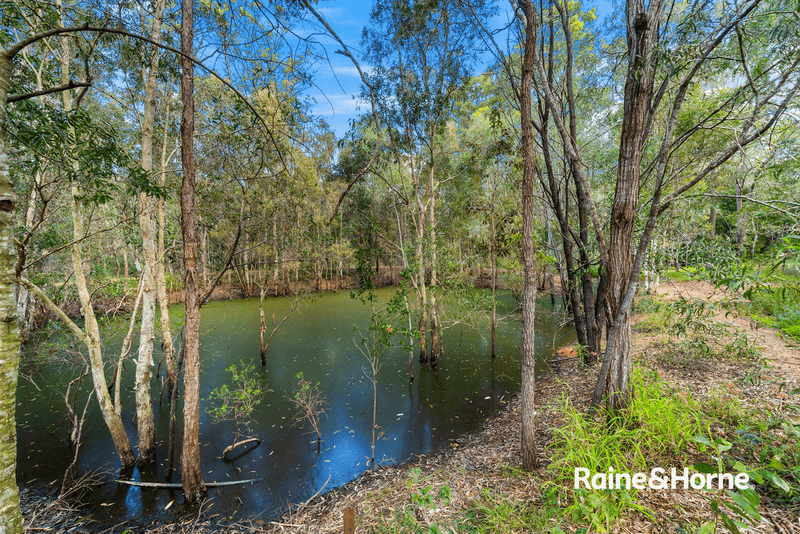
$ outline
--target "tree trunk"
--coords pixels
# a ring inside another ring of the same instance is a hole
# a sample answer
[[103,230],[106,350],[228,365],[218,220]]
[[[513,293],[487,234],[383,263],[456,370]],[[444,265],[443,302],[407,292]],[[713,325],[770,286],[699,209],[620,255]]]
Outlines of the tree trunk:
[[263,305],[265,293],[265,289],[262,285],[260,288],[259,313],[260,311],[260,349],[261,365],[266,367],[266,348],[264,336],[266,327],[265,323],[265,319]]
[[[525,34],[520,91],[520,101],[523,162],[522,195],[522,253],[524,276],[522,303],[521,382],[521,444],[523,469],[534,469],[537,465],[537,458],[535,428],[535,302],[536,297],[535,262],[533,244],[534,200],[534,187],[536,176],[532,114],[531,88],[533,73],[533,56],[535,52],[536,34],[535,19],[528,13]],[[527,9],[535,9],[529,1],[523,4]]]
[[[164,202],[161,198],[156,200],[158,224],[157,248],[158,258],[156,266],[156,291],[159,304],[162,339],[162,349],[165,355],[167,376],[168,380],[167,388],[170,396],[174,388],[176,363],[174,343],[172,337],[169,307],[170,303],[166,285],[165,266],[166,261],[164,241],[165,231],[165,215]],[[160,185],[165,187],[167,172],[167,155],[170,107],[170,99],[166,97],[165,125],[161,153],[161,172]],[[172,79],[167,87],[172,88]]]
[[124,275],[124,288],[125,290],[129,289],[129,278],[130,276],[127,249],[127,245],[123,238],[122,251],[123,255]]
[[[435,180],[435,166],[431,164],[429,175],[430,199],[429,216],[431,247],[431,284],[429,314],[431,334],[431,352],[430,361],[433,366],[437,365],[443,353],[436,295],[438,281],[437,260],[436,228],[435,207],[436,199]],[[431,159],[435,156],[431,152]]]
[[[180,200],[181,210],[181,226],[184,244],[185,336],[183,345],[185,365],[184,394],[184,429],[181,459],[181,480],[186,500],[190,502],[197,502],[205,496],[206,489],[202,476],[199,443],[199,388],[200,372],[199,349],[200,313],[198,267],[198,234],[195,199],[194,122],[194,102],[193,63],[184,55],[182,61],[181,92],[183,104],[181,130],[182,184]],[[181,51],[190,57],[193,53],[193,0],[182,0]]]
[[[153,360],[153,345],[155,325],[156,283],[156,241],[152,203],[145,193],[140,193],[141,210],[139,219],[142,242],[143,274],[142,279],[142,316],[136,373],[135,388],[139,466],[151,465],[156,460],[154,419],[152,403],[151,383]],[[140,166],[149,175],[152,170],[152,148],[154,135],[155,111],[155,97],[159,59],[159,49],[152,45],[148,50],[150,56],[147,66],[142,67],[142,77],[145,91],[141,138],[141,153]],[[160,41],[161,30],[165,0],[155,2],[151,38],[155,42]]]
[[[135,464],[135,456],[120,416],[115,410],[108,389],[104,373],[101,338],[91,300],[91,296],[85,275],[82,253],[82,241],[85,237],[82,208],[79,201],[80,193],[78,185],[71,185],[71,213],[73,225],[73,244],[71,248],[71,255],[75,284],[84,316],[85,343],[88,349],[94,387],[103,418],[110,432],[120,459],[122,470]],[[71,55],[70,43],[68,37],[61,37],[61,82],[66,85],[70,79],[69,71]],[[72,100],[69,90],[62,93],[63,110],[68,113],[72,111]],[[77,167],[77,162],[72,163]]]
[[608,274],[606,296],[613,321],[609,328],[603,365],[596,393],[602,388],[602,397],[612,411],[623,410],[629,406],[632,396],[630,382],[632,370],[630,304],[626,299],[632,274],[633,236],[635,227],[642,154],[642,136],[645,128],[653,83],[652,51],[658,34],[661,4],[659,0],[653,0],[645,13],[643,5],[635,0],[629,0],[627,5],[628,67],[624,95],[624,107],[617,180],[614,201],[612,206],[607,270]]
[[[428,314],[427,310],[428,304],[427,300],[426,279],[426,270],[423,255],[423,237],[417,229],[416,259],[418,268],[417,279],[417,291],[419,310],[419,320],[418,324],[419,340],[419,362],[424,363],[429,362],[427,344],[427,318]],[[425,214],[420,214],[420,221],[421,221]],[[418,223],[422,226],[422,222]]]
[[710,229],[709,236],[713,239],[716,235],[716,217],[717,215],[716,208],[712,206],[710,211],[709,220]]
[[108,389],[104,373],[101,339],[99,329],[92,306],[91,296],[83,269],[82,248],[81,241],[84,237],[83,220],[82,210],[77,199],[79,195],[78,187],[72,186],[72,203],[73,237],[76,242],[72,245],[72,261],[76,288],[79,296],[84,317],[84,327],[86,335],[84,339],[88,349],[95,392],[97,396],[103,418],[110,432],[117,451],[119,455],[122,469],[126,469],[135,463],[135,457],[129,440],[120,416],[115,410]]
[[0,324],[0,530],[9,534],[23,534],[23,524],[16,481],[17,433],[15,422],[16,396],[20,348],[19,330],[15,313],[15,278],[16,258],[14,242],[15,197],[13,185],[10,180],[8,167],[5,135],[7,99],[13,59],[0,52],[0,314],[4,319]]
[[[27,338],[27,334],[29,326],[28,321],[28,315],[30,300],[30,296],[26,287],[18,285],[17,306],[17,317],[20,334],[20,339],[24,342]],[[26,211],[24,223],[26,231],[30,230],[34,223],[34,219],[36,208],[37,188],[42,182],[42,173],[37,170],[34,174],[34,183],[30,195]],[[43,90],[41,83],[37,81],[37,90]],[[23,274],[23,271],[18,274]]]
[[496,358],[496,327],[497,323],[496,304],[496,281],[497,277],[496,268],[496,236],[495,213],[495,205],[497,185],[497,177],[496,174],[493,186],[490,218],[491,228],[491,291],[492,305],[491,328],[491,358]]
[[121,398],[121,376],[124,359],[127,358],[133,337],[135,324],[139,306],[141,301],[142,293],[142,288],[140,284],[131,314],[128,331],[122,345],[112,381],[112,384],[108,387],[114,387],[114,405],[116,413],[121,415],[122,411]]
[[747,219],[745,212],[743,210],[743,202],[742,198],[743,192],[743,184],[736,178],[736,197],[735,201],[736,205],[736,247],[740,258],[743,258],[745,254],[744,242],[746,233]]

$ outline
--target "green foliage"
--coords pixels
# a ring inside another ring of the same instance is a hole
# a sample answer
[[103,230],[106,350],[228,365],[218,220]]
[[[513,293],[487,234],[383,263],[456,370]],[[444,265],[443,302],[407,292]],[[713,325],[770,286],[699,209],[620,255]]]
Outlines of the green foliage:
[[425,534],[449,532],[452,530],[443,525],[424,519],[424,516],[440,508],[450,506],[451,496],[451,488],[445,484],[441,485],[437,491],[430,485],[422,486],[415,490],[414,486],[420,485],[420,468],[411,468],[409,472],[409,477],[407,484],[410,496],[408,503],[394,513],[391,517],[383,518],[378,530],[380,532],[405,533],[418,533]]
[[[692,359],[700,361],[712,358],[730,358],[748,363],[762,363],[761,350],[754,338],[732,325],[714,318],[720,307],[715,303],[700,299],[688,299],[682,297],[677,301],[666,306],[667,317],[666,322],[669,335],[680,340],[678,344],[672,347],[671,352],[680,352]],[[729,341],[723,342],[726,337]]]
[[545,492],[545,501],[541,505],[509,498],[498,492],[484,489],[479,499],[473,502],[467,512],[469,520],[469,525],[466,531],[470,532],[491,534],[495,533],[508,534],[519,532],[533,532],[562,533],[563,529],[558,524],[559,511],[557,496],[551,492]]
[[[88,204],[102,204],[112,200],[114,192],[121,191],[130,196],[143,192],[149,195],[166,199],[166,191],[144,172],[120,140],[121,135],[111,123],[98,121],[92,113],[81,109],[67,113],[55,108],[40,104],[33,99],[23,101],[9,111],[9,122],[15,129],[14,140],[28,149],[23,165],[31,174],[44,169],[55,161],[63,162],[59,169],[69,183],[80,186],[81,200]],[[121,176],[125,178],[123,190],[117,180]]]
[[636,502],[636,489],[593,490],[581,489],[573,490],[575,468],[584,467],[595,473],[608,472],[611,467],[618,472],[648,471],[649,467],[685,451],[692,437],[700,428],[696,414],[699,409],[698,404],[690,395],[672,390],[657,374],[636,367],[631,380],[636,395],[629,410],[617,418],[588,418],[574,407],[566,397],[564,401],[565,425],[554,430],[551,463],[548,467],[556,482],[565,485],[557,487],[571,503],[564,512],[577,521],[587,522],[600,531],[610,531],[618,518],[627,510],[640,512],[652,518],[652,512]]
[[[762,484],[766,481],[783,493],[790,494],[793,488],[776,473],[786,469],[779,455],[770,456],[766,447],[760,452],[758,466],[750,469],[740,461],[731,459],[728,453],[735,445],[721,436],[714,437],[710,430],[704,435],[696,435],[694,439],[701,453],[708,451],[715,466],[700,462],[694,464],[695,470],[701,473],[722,473],[726,472],[747,473],[750,479],[757,484]],[[720,523],[733,533],[740,534],[745,525],[740,520],[748,521],[754,526],[761,522],[761,516],[758,510],[761,500],[757,492],[750,487],[742,489],[723,489],[729,499],[722,500],[723,488],[705,488],[711,495],[702,495],[707,499],[714,514],[713,521],[705,523],[698,532],[715,532]],[[744,432],[737,435],[749,435]],[[751,440],[755,436],[749,434]],[[758,443],[757,439],[750,442]]]
[[737,252],[731,245],[729,241],[720,237],[710,238],[703,236],[699,236],[689,243],[679,247],[675,254],[680,265],[694,268],[694,273],[695,278],[707,279],[717,283],[729,277],[732,272],[742,264]]
[[305,379],[303,371],[295,374],[298,381],[293,396],[287,399],[294,404],[298,410],[294,417],[296,423],[302,425],[307,421],[316,433],[319,441],[321,437],[321,433],[319,425],[319,419],[327,410],[327,401],[320,387],[320,382],[313,383]]
[[645,296],[635,300],[632,310],[632,313],[637,314],[653,314],[658,312],[662,308],[662,304],[657,301],[649,296]]
[[250,430],[250,425],[253,421],[252,416],[255,409],[269,390],[266,386],[264,379],[260,377],[252,363],[245,363],[240,360],[240,366],[234,364],[226,369],[231,375],[232,387],[226,383],[214,389],[208,399],[211,405],[205,411],[213,418],[215,423],[226,421],[235,421],[237,438],[240,433],[240,426]]

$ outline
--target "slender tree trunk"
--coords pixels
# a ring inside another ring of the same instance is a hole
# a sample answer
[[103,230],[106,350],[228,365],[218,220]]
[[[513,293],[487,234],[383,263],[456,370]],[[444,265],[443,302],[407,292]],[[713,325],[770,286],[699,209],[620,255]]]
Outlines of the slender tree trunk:
[[263,307],[265,292],[264,286],[260,286],[260,298],[259,302],[260,322],[260,349],[261,365],[266,367],[266,348],[265,341],[264,337],[266,328],[265,321],[264,311]]
[[745,249],[744,244],[746,232],[747,220],[746,214],[743,210],[743,202],[742,198],[743,192],[743,184],[736,178],[736,197],[735,201],[736,205],[736,247],[740,257],[743,258],[745,255]]
[[[436,229],[435,206],[436,202],[435,181],[435,167],[432,163],[429,173],[430,200],[429,215],[431,246],[431,284],[429,314],[431,333],[431,355],[430,359],[433,366],[437,365],[443,353],[439,320],[436,292],[438,283]],[[433,153],[431,157],[433,160]]]
[[[521,415],[522,419],[521,436],[522,464],[524,469],[534,469],[537,465],[537,457],[535,427],[535,305],[536,296],[535,261],[533,244],[534,212],[535,208],[534,188],[536,177],[536,167],[532,121],[532,104],[531,95],[533,71],[533,58],[536,40],[536,29],[533,17],[527,14],[520,91],[520,101],[523,162],[522,197],[522,253],[524,276],[522,303],[521,382]],[[524,2],[528,9],[535,9],[530,2]]]
[[419,336],[419,361],[422,363],[428,363],[429,359],[428,354],[427,341],[428,319],[427,307],[428,307],[426,286],[425,281],[425,270],[424,265],[420,266],[421,272],[418,276],[418,291],[417,291],[419,310],[418,330]]
[[140,285],[131,315],[128,331],[124,339],[120,353],[112,380],[112,384],[114,388],[114,405],[116,413],[121,415],[122,411],[121,398],[121,378],[124,359],[127,358],[132,341],[134,332],[134,328],[142,295],[142,287]]
[[207,230],[203,228],[198,229],[200,241],[200,255],[198,268],[200,273],[199,276],[202,280],[202,287],[208,287],[209,283],[209,271],[210,267],[209,263],[208,244],[208,234]]
[[[138,443],[138,465],[143,466],[152,464],[156,460],[155,434],[151,387],[153,360],[153,344],[155,328],[156,284],[156,239],[152,203],[146,194],[140,193],[141,210],[139,220],[142,242],[143,273],[142,280],[142,316],[136,373],[135,389]],[[142,77],[145,91],[141,138],[141,154],[140,165],[145,172],[150,174],[153,168],[152,161],[155,115],[155,98],[159,60],[159,52],[158,47],[152,46],[147,49],[149,53],[148,64],[142,68]],[[155,2],[151,38],[155,42],[160,41],[162,23],[164,8],[164,0]]]
[[[171,395],[174,388],[175,379],[175,351],[171,329],[169,307],[170,303],[166,285],[165,266],[166,258],[164,242],[165,230],[165,213],[164,202],[161,198],[156,200],[158,223],[158,260],[156,264],[156,285],[157,297],[159,304],[162,339],[162,348],[165,356],[169,395]],[[164,186],[166,182],[169,106],[170,99],[168,97],[165,115],[165,124],[161,155],[161,173],[160,186]],[[172,86],[171,81],[168,87]]]
[[[29,290],[21,284],[18,288],[17,303],[17,318],[20,331],[20,337],[23,341],[27,338],[28,326],[28,314],[30,299]],[[34,219],[36,207],[37,193],[37,188],[42,182],[42,173],[37,170],[34,174],[34,182],[29,199],[24,222],[26,230],[31,229]],[[42,89],[41,83],[37,81],[37,91]],[[23,270],[19,275],[25,274]]]
[[23,523],[16,480],[17,436],[15,421],[16,396],[20,348],[19,330],[16,316],[15,287],[16,256],[14,242],[15,208],[16,196],[10,179],[7,161],[6,136],[7,99],[13,59],[0,52],[0,314],[4,319],[0,324],[0,530],[9,534],[23,534]]
[[[200,372],[199,349],[200,314],[198,267],[198,233],[195,200],[194,124],[193,65],[191,61],[185,55],[182,60],[181,92],[183,105],[181,129],[182,149],[182,186],[180,199],[181,209],[181,226],[183,235],[185,275],[184,281],[185,295],[185,336],[183,345],[185,366],[184,393],[184,429],[181,459],[181,482],[187,502],[197,502],[205,496],[206,489],[202,476],[199,443],[199,388]],[[193,53],[193,0],[182,0],[181,51],[190,57]]]
[[492,305],[491,328],[491,358],[496,358],[496,327],[497,323],[496,304],[496,281],[497,277],[496,268],[496,237],[495,214],[495,205],[497,185],[497,177],[495,174],[495,178],[492,191],[492,198],[490,212],[491,234],[491,285]]
[[709,236],[713,239],[716,235],[716,217],[717,215],[716,208],[712,206],[710,211],[709,220],[710,229]]
[[377,397],[377,369],[374,361],[372,361],[372,372],[373,394],[373,406],[372,429],[371,452],[371,470],[375,470],[375,443],[376,435],[375,437],[376,429]]
[[[424,363],[429,362],[427,343],[427,321],[428,313],[427,309],[428,305],[426,275],[426,269],[423,250],[424,244],[424,213],[421,209],[417,221],[417,238],[415,250],[416,261],[418,270],[416,288],[419,310],[418,330],[419,334],[419,362]],[[415,194],[417,198],[417,206],[422,205],[419,199],[419,188],[415,186]]]
[[587,326],[578,292],[572,236],[569,224],[569,193],[566,183],[564,189],[564,201],[562,206],[560,189],[556,179],[551,156],[549,138],[547,134],[550,111],[546,106],[541,112],[542,118],[542,133],[541,137],[542,151],[548,182],[548,187],[542,187],[548,192],[556,218],[559,224],[559,230],[564,252],[565,270],[566,279],[562,278],[561,282],[562,288],[572,313],[577,336],[577,340],[580,345],[586,346],[588,341]]
[[127,246],[123,238],[122,249],[123,256],[124,274],[124,280],[125,278],[124,286],[125,290],[129,289],[130,285],[130,275],[128,259]]
[[101,340],[99,329],[92,306],[91,296],[84,273],[81,241],[84,237],[82,209],[77,199],[79,195],[77,187],[72,186],[72,197],[73,238],[76,242],[72,247],[72,260],[75,282],[84,317],[85,340],[89,355],[95,392],[97,396],[103,418],[110,432],[117,451],[119,455],[122,469],[126,469],[135,463],[135,457],[129,440],[120,416],[115,410],[109,393],[104,371]]
[[[166,225],[165,203],[163,199],[156,199],[158,231],[157,238],[157,246],[158,260],[156,266],[156,285],[157,297],[159,304],[162,339],[162,349],[165,355],[168,384],[168,393],[170,396],[174,388],[176,363],[174,342],[173,342],[169,310],[170,300],[166,282],[166,269],[165,265],[168,261],[164,244]],[[161,174],[159,184],[162,188],[166,185],[168,161],[170,110],[171,98],[165,95],[165,104],[164,129],[161,148],[160,165]],[[172,89],[172,78],[166,87]],[[170,266],[170,287],[172,283],[172,275]]]
[[[105,376],[100,333],[91,301],[91,295],[85,275],[82,251],[82,241],[85,237],[82,208],[79,201],[80,193],[78,185],[71,185],[71,209],[74,242],[71,248],[71,255],[74,279],[84,317],[85,343],[88,349],[94,387],[103,418],[110,432],[120,459],[122,470],[135,464],[135,456],[120,416],[116,413],[109,393]],[[61,37],[61,82],[66,85],[70,79],[69,71],[71,56],[70,44],[68,37]],[[63,110],[68,113],[72,111],[72,97],[68,90],[62,93]],[[77,167],[77,162],[72,163]]]

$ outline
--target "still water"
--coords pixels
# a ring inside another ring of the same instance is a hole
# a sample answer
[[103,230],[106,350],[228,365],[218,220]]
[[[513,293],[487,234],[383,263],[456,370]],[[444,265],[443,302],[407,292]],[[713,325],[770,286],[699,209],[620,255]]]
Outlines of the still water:
[[[274,336],[268,350],[266,367],[260,367],[258,299],[210,302],[202,309],[201,344],[201,408],[200,435],[203,471],[206,482],[262,478],[253,484],[209,490],[208,515],[272,518],[290,503],[306,500],[328,481],[325,490],[347,483],[369,468],[373,395],[368,362],[356,347],[355,326],[366,332],[370,310],[346,292],[320,294],[305,300]],[[501,293],[496,358],[491,360],[488,321],[451,327],[443,333],[445,354],[436,371],[420,365],[415,355],[413,382],[408,379],[408,354],[398,347],[384,352],[378,378],[376,464],[395,464],[445,447],[461,433],[475,430],[503,398],[518,390],[520,375],[520,320],[511,314],[514,304],[509,293]],[[17,475],[21,485],[57,485],[73,454],[67,443],[63,395],[70,380],[79,374],[73,365],[53,362],[30,372],[32,380],[20,379],[17,410],[19,454]],[[241,361],[254,363],[269,391],[256,412],[252,433],[263,441],[258,447],[233,450],[228,461],[221,460],[222,450],[233,442],[234,423],[214,423],[205,411],[211,390],[231,380],[226,368]],[[107,526],[129,518],[148,522],[159,514],[177,512],[179,505],[164,513],[169,502],[181,503],[182,492],[131,487],[110,482],[91,493],[92,518]],[[88,412],[79,464],[81,471],[104,470],[109,480],[116,478],[119,460],[93,399]],[[301,371],[307,380],[318,382],[328,401],[327,412],[321,421],[322,447],[317,453],[316,435],[291,423],[296,410],[286,397],[292,395]],[[572,329],[558,326],[559,313],[554,314],[548,298],[538,302],[536,351],[543,371],[555,349],[573,340]],[[153,382],[158,454],[157,468],[131,473],[133,480],[165,481],[169,403],[159,393],[164,367]],[[136,444],[133,392],[135,364],[128,359],[123,376],[123,416],[132,444]],[[286,314],[292,305],[288,299],[269,298],[264,302],[268,333]],[[113,361],[118,353],[125,321],[119,321],[115,334],[106,336],[105,357]],[[90,389],[90,377],[85,378],[76,403],[82,409]],[[182,321],[182,305],[172,308],[175,321]],[[383,300],[391,296],[392,288],[377,292]],[[182,407],[179,402],[177,432],[180,437]],[[176,466],[180,447],[176,444]]]

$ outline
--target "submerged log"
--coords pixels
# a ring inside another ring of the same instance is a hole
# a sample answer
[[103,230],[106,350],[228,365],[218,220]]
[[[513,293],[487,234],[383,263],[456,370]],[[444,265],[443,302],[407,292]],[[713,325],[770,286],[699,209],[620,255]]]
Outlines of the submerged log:
[[222,455],[222,459],[227,459],[227,455],[231,452],[236,448],[240,446],[243,446],[249,443],[255,442],[260,445],[261,441],[259,438],[249,438],[244,440],[237,442],[225,448]]
[[[182,487],[181,483],[169,483],[147,482],[141,482],[121,479],[114,481],[118,483],[137,487],[168,488],[173,489]],[[251,483],[263,480],[263,478],[257,478],[255,479],[250,479],[238,481],[212,482],[205,482],[206,487],[224,487]]]

